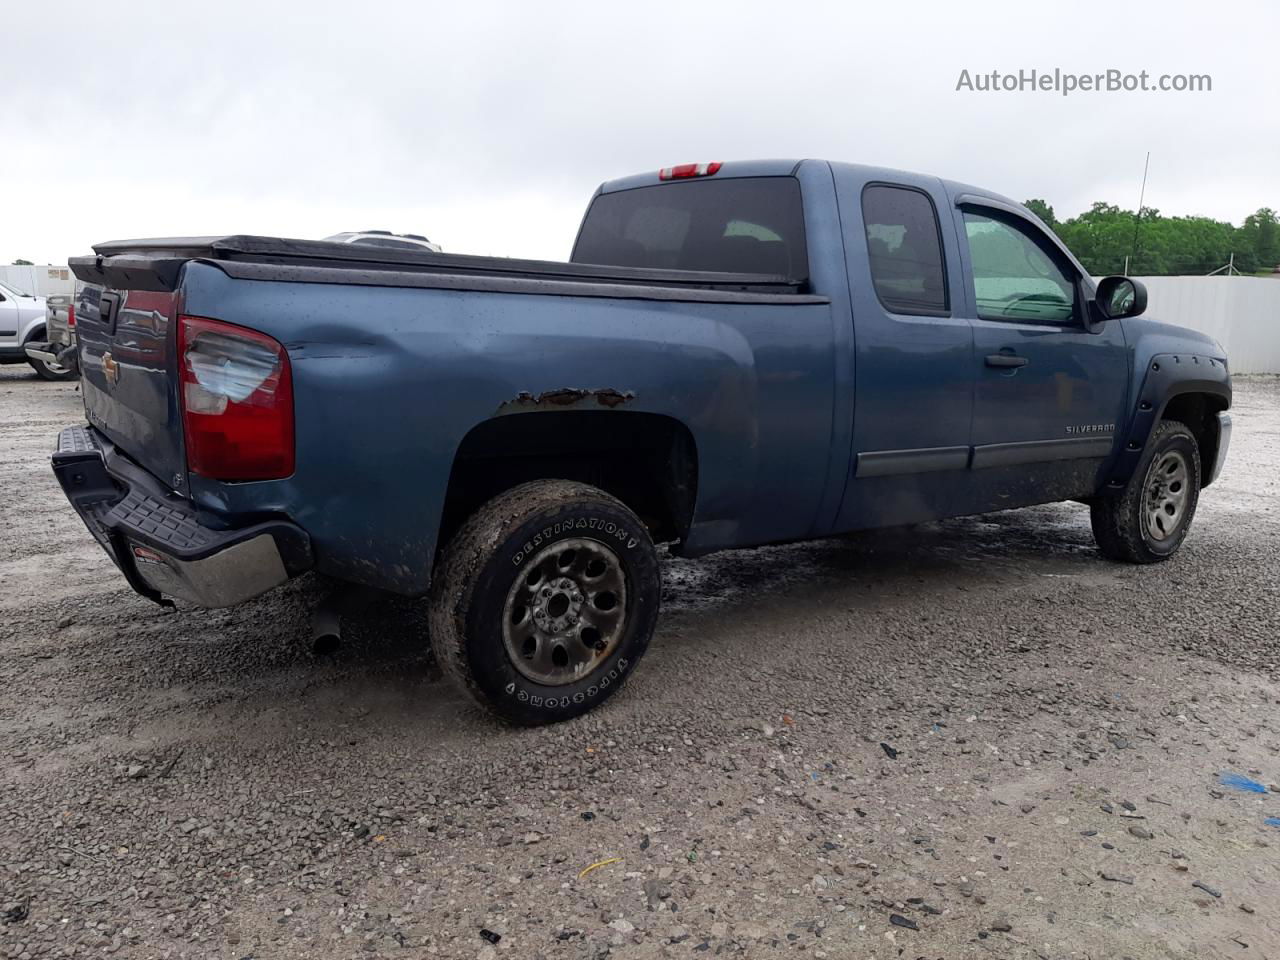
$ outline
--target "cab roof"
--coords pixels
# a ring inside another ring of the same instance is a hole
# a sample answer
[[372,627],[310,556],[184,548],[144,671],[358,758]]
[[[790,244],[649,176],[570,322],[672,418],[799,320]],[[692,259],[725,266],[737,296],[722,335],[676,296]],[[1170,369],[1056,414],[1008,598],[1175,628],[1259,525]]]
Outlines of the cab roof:
[[[800,166],[807,163],[826,164],[832,168],[850,171],[867,180],[899,181],[909,183],[929,179],[941,184],[952,197],[967,196],[993,200],[1025,209],[1022,204],[1007,197],[975,186],[930,175],[879,166],[810,159],[772,159],[740,160],[723,162],[714,174],[696,179],[717,179],[795,175]],[[606,181],[599,188],[599,193],[611,193],[640,187],[681,181],[661,178],[657,168],[649,172],[637,174]]]

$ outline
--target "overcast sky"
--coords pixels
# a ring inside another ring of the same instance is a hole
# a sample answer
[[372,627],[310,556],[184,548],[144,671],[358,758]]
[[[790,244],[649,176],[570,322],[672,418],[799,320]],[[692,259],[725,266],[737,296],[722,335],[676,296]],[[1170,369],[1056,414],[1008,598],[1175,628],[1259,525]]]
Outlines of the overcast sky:
[[[1017,198],[1044,197],[1065,217],[1100,199],[1135,208],[1146,150],[1152,151],[1146,203],[1168,214],[1202,214],[1237,222],[1260,206],[1280,206],[1280,3],[1154,3],[834,2],[483,3],[381,2],[37,3],[0,0],[0,104],[0,261],[61,262],[103,240],[145,236],[250,233],[316,238],[341,230],[374,228],[423,233],[452,251],[563,259],[586,201],[599,181],[678,162],[777,156],[827,158],[907,168],[974,183]],[[1212,75],[1210,93],[957,93],[959,73],[1056,68],[1077,73],[1116,70]]]

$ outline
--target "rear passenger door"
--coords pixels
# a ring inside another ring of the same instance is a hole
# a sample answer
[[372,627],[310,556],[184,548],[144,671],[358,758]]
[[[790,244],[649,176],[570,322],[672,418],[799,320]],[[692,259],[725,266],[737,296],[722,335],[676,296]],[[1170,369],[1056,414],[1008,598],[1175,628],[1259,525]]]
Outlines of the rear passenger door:
[[962,309],[961,268],[945,192],[937,179],[886,172],[881,180],[873,170],[833,167],[841,209],[854,327],[854,417],[851,466],[837,525],[840,530],[912,522],[959,512],[964,504],[972,408],[972,331]]
[[1095,323],[1089,317],[1087,300],[1092,290],[1088,279],[1041,226],[1010,208],[963,202],[957,210],[957,225],[962,227],[966,307],[974,328],[973,507],[982,511],[1087,496],[1097,489],[1099,470],[1111,451],[1127,398],[1129,368],[1122,326],[1119,322]]

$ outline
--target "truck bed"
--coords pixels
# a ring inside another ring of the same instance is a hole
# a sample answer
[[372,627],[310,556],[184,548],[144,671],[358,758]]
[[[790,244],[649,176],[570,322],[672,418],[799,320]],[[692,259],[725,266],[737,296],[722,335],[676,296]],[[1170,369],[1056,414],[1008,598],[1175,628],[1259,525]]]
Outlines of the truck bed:
[[[723,294],[802,295],[808,292],[808,280],[776,275],[659,269],[479,256],[384,248],[343,243],[245,235],[211,237],[187,237],[114,241],[93,246],[96,255],[70,258],[70,267],[80,280],[118,289],[175,290],[182,265],[190,260],[212,261],[232,277],[373,285],[443,286],[464,289],[495,289],[485,280],[523,280],[551,284],[598,285],[615,287],[610,295],[618,295],[617,285],[641,288],[651,299],[687,299],[682,295],[706,290]],[[564,292],[553,287],[547,293]]]

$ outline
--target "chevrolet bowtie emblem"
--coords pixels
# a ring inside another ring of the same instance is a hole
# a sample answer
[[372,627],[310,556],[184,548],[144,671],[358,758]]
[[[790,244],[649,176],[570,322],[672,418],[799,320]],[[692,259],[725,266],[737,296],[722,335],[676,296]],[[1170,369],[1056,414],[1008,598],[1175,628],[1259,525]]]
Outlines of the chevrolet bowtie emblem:
[[118,362],[111,356],[110,352],[106,352],[102,355],[101,364],[106,379],[108,383],[114,386],[119,381],[120,370]]

